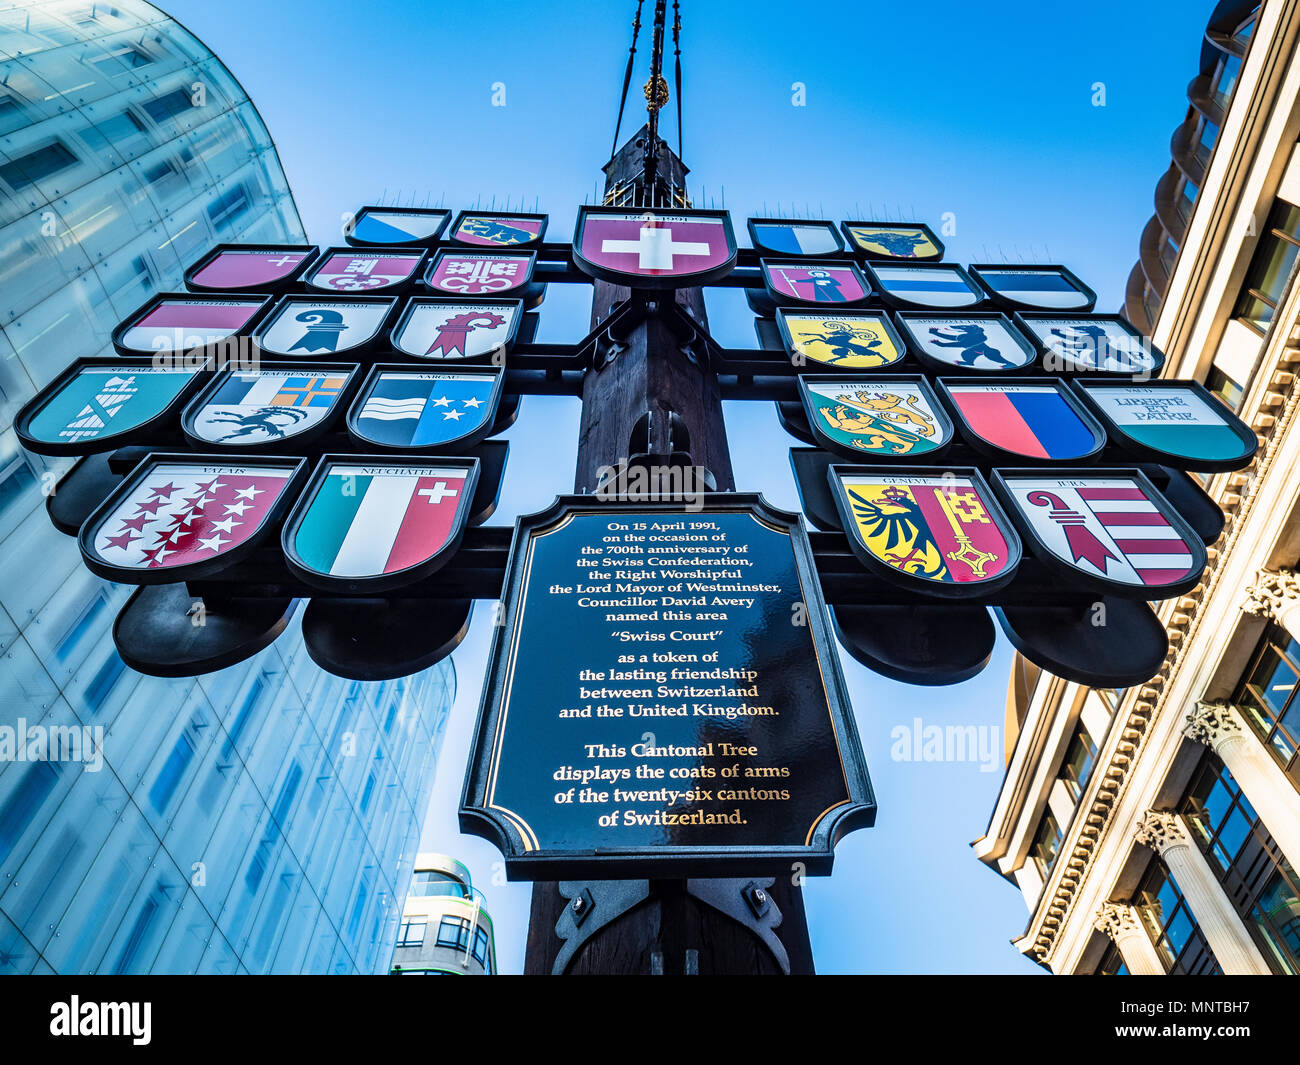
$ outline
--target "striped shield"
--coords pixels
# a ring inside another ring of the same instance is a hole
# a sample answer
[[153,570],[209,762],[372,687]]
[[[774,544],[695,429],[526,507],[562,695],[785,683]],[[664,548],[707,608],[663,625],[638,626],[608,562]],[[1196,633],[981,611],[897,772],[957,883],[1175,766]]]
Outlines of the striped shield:
[[1168,504],[1149,485],[1135,477],[1114,475],[1054,477],[1005,475],[1003,479],[1010,495],[1038,542],[1059,560],[1088,575],[1121,585],[1156,589],[1186,581],[1203,566],[1204,551],[1171,515]]

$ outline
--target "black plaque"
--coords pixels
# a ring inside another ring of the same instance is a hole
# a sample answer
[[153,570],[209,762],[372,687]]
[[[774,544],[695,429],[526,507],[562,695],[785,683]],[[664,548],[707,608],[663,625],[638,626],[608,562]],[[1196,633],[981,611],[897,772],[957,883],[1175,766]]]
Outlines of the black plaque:
[[725,876],[830,872],[835,842],[848,831],[873,823],[875,803],[821,599],[807,538],[797,516],[772,509],[756,494],[716,494],[694,508],[681,503],[597,502],[590,496],[563,496],[547,511],[518,520],[506,585],[506,604],[494,645],[460,812],[462,830],[490,838],[503,852],[511,879]]

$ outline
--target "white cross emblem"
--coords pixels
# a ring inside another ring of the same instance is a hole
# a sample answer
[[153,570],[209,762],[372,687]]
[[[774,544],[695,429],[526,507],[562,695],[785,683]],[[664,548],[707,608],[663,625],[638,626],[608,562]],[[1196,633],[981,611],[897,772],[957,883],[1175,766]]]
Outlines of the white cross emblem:
[[428,497],[428,501],[432,504],[439,504],[443,499],[458,496],[458,491],[454,489],[449,489],[446,482],[442,481],[438,481],[433,488],[419,489],[418,494]]
[[642,269],[673,270],[675,255],[708,255],[711,250],[710,244],[697,242],[673,242],[671,228],[653,228],[643,225],[637,241],[605,239],[602,244],[602,251],[606,253],[634,253],[639,255],[638,265]]
[[285,255],[279,259],[273,260],[269,260],[269,265],[279,266],[283,266],[295,264],[298,261],[296,257]]

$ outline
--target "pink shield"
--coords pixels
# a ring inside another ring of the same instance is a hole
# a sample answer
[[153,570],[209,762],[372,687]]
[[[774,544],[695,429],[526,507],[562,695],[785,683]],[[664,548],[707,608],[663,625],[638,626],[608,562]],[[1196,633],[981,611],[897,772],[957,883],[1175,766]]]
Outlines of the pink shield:
[[332,255],[312,274],[309,282],[313,287],[337,292],[361,292],[377,290],[397,284],[407,279],[420,261],[420,255],[399,256],[378,255],[366,253],[339,252]]
[[522,255],[446,252],[440,256],[427,280],[430,287],[450,295],[465,296],[501,295],[513,291],[528,282],[530,271],[530,256]]
[[811,264],[769,263],[765,265],[771,287],[776,292],[802,302],[824,304],[855,302],[865,299],[867,292],[855,270],[848,266],[825,264]]
[[582,231],[580,253],[587,261],[596,267],[634,277],[668,277],[693,275],[723,267],[733,257],[734,251],[729,236],[729,227],[722,217],[688,213],[670,214],[645,211],[631,211],[624,213],[592,213],[586,216]]
[[276,282],[289,276],[306,258],[307,253],[302,251],[262,249],[252,250],[228,249],[222,251],[193,275],[193,282],[211,289],[239,289]]

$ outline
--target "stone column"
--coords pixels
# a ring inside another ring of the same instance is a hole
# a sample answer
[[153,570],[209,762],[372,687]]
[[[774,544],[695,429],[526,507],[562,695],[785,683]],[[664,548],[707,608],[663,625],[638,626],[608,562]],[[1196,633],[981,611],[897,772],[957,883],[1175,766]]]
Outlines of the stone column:
[[1300,868],[1300,794],[1235,707],[1225,703],[1202,701],[1187,717],[1183,732],[1190,738],[1207,745],[1220,757],[1293,868]]
[[1149,810],[1137,824],[1136,841],[1159,852],[1184,897],[1211,950],[1226,975],[1269,975],[1271,970],[1225,893],[1205,857],[1192,841],[1188,827],[1181,816],[1173,812]]
[[1300,639],[1300,575],[1291,570],[1276,570],[1262,569],[1257,572],[1255,582],[1246,589],[1247,598],[1242,607],[1243,612],[1259,617],[1277,621],[1296,639]]
[[1164,975],[1167,971],[1134,907],[1121,903],[1107,902],[1099,909],[1094,923],[1096,928],[1106,934],[1115,944],[1128,970],[1131,975]]

